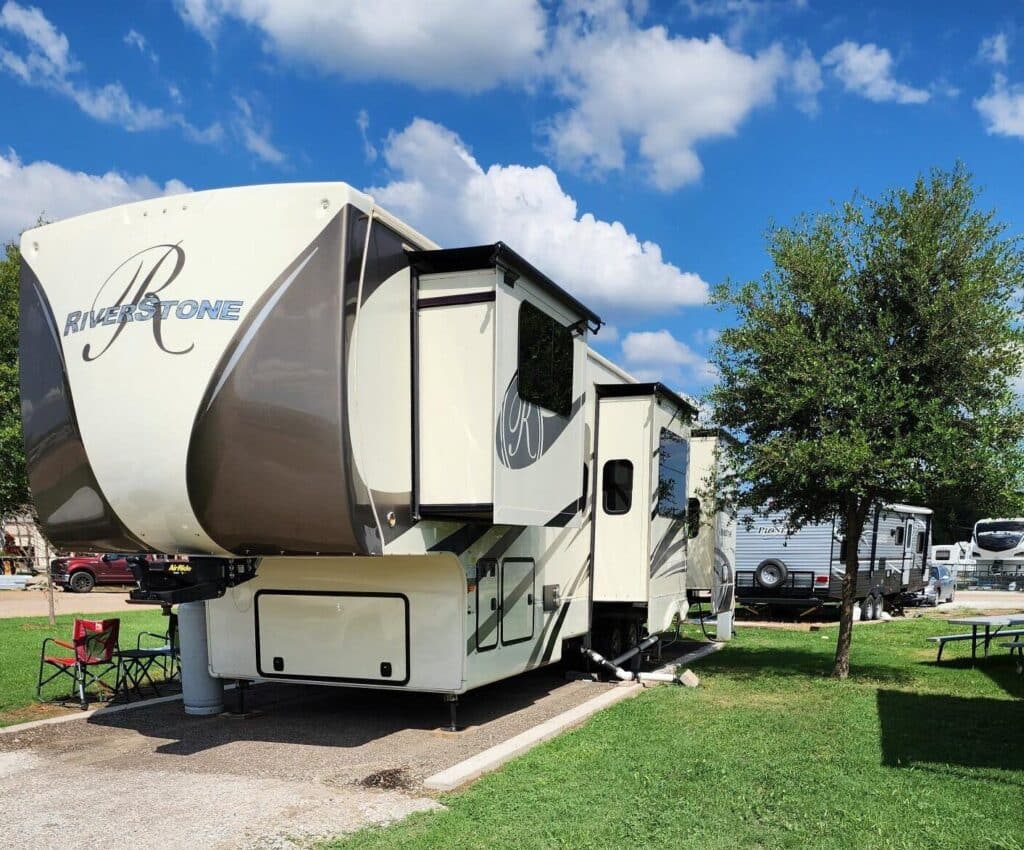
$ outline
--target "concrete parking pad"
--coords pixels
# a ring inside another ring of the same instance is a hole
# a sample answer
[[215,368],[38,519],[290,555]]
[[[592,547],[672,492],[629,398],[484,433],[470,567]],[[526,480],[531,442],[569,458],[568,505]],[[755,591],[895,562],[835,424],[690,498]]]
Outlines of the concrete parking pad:
[[448,709],[437,695],[266,684],[247,690],[248,717],[187,718],[178,701],[130,711],[95,715],[86,720],[34,728],[0,736],[0,820],[4,825],[4,843],[21,849],[96,845],[140,848],[286,848],[306,846],[314,839],[400,818],[411,812],[439,805],[422,786],[423,779],[616,687],[584,681],[567,682],[558,668],[548,668],[474,691],[460,700],[458,734],[442,731]]

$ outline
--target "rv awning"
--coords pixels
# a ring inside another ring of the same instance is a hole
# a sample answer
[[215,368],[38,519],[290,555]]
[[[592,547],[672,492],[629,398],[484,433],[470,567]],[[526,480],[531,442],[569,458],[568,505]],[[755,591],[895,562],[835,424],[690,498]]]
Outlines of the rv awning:
[[408,251],[411,266],[422,274],[468,271],[492,267],[501,269],[515,276],[505,281],[514,286],[514,277],[524,276],[554,298],[585,319],[593,333],[604,323],[598,315],[588,308],[505,244],[500,242],[492,244],[449,249]]

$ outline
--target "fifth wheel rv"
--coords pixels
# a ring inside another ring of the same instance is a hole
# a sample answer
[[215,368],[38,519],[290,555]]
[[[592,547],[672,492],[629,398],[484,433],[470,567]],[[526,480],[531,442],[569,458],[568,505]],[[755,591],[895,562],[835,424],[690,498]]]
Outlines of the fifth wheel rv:
[[[190,554],[188,565],[153,568],[136,559],[137,599],[180,605],[199,626],[182,641],[207,642],[209,676],[436,692],[452,700],[472,688],[559,660],[566,651],[590,646],[612,658],[686,615],[690,595],[717,591],[718,607],[731,609],[731,563],[688,571],[688,498],[692,405],[658,383],[640,383],[587,347],[601,319],[503,243],[444,250],[344,183],[319,183],[223,189],[136,203],[36,228],[22,236],[21,321],[22,410],[31,484],[46,535],[63,549]],[[108,415],[112,392],[133,399]]]
[[[780,513],[758,514],[749,511],[739,514],[736,541],[736,591],[739,602],[748,605],[790,605],[813,608],[841,601],[841,583],[845,568],[845,546],[837,521],[805,525],[794,532],[788,528],[785,515]],[[905,596],[924,590],[931,533],[931,509],[894,503],[874,508],[869,515],[859,544],[858,558],[859,566],[855,593],[863,619],[878,619],[885,605],[899,609]]]
[[971,555],[975,560],[979,572],[1002,572],[1013,574],[1024,572],[1024,518],[986,518],[978,521],[974,526]]

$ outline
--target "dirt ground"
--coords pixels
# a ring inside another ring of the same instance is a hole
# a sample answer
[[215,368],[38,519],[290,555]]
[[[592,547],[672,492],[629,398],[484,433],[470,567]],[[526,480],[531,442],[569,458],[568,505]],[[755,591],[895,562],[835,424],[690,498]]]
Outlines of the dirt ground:
[[[459,705],[460,733],[442,731],[448,709],[437,695],[260,683],[246,692],[251,717],[186,717],[179,701],[0,735],[0,823],[4,823],[2,845],[28,849],[91,846],[146,848],[290,848],[307,846],[314,839],[400,818],[413,811],[439,805],[420,785],[424,778],[600,694],[615,685],[566,680],[559,668],[547,668],[466,694]],[[236,694],[230,690],[225,697],[231,706]]]
[[[89,593],[81,594],[66,592],[56,588],[53,594],[55,614],[122,612],[139,606],[129,606],[127,602],[128,594],[127,588],[99,588]],[[47,616],[48,612],[47,592],[40,590],[10,590],[0,591],[0,618],[39,616]]]

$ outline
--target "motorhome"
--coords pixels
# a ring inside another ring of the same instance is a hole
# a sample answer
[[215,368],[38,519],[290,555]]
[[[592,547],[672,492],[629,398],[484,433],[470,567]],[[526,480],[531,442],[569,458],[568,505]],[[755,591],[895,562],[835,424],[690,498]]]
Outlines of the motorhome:
[[1007,576],[1024,574],[1024,518],[987,518],[979,520],[974,526],[971,544],[971,556],[975,562],[975,571],[979,574],[994,576],[1002,575]]
[[691,500],[692,405],[661,384],[639,382],[587,346],[603,322],[596,314],[505,244],[443,249],[342,182],[223,189],[140,202],[36,228],[22,236],[21,321],[22,410],[31,484],[44,530],[56,546],[74,550],[189,554],[188,563],[137,572],[139,599],[201,606],[210,675],[223,679],[261,679],[458,694],[557,660],[577,646],[592,646],[612,659],[686,614],[691,595],[714,590],[723,610],[732,606],[731,582],[730,545],[713,546],[706,566],[689,573],[688,548],[702,526]]
[[[785,514],[776,512],[764,514],[744,510],[738,518],[736,541],[736,591],[739,602],[748,605],[790,605],[811,609],[841,601],[846,552],[838,521],[808,524],[798,529],[790,529]],[[855,594],[863,619],[878,619],[885,607],[900,608],[905,597],[923,591],[931,534],[931,509],[894,503],[873,508],[867,519],[858,548],[858,573]]]

